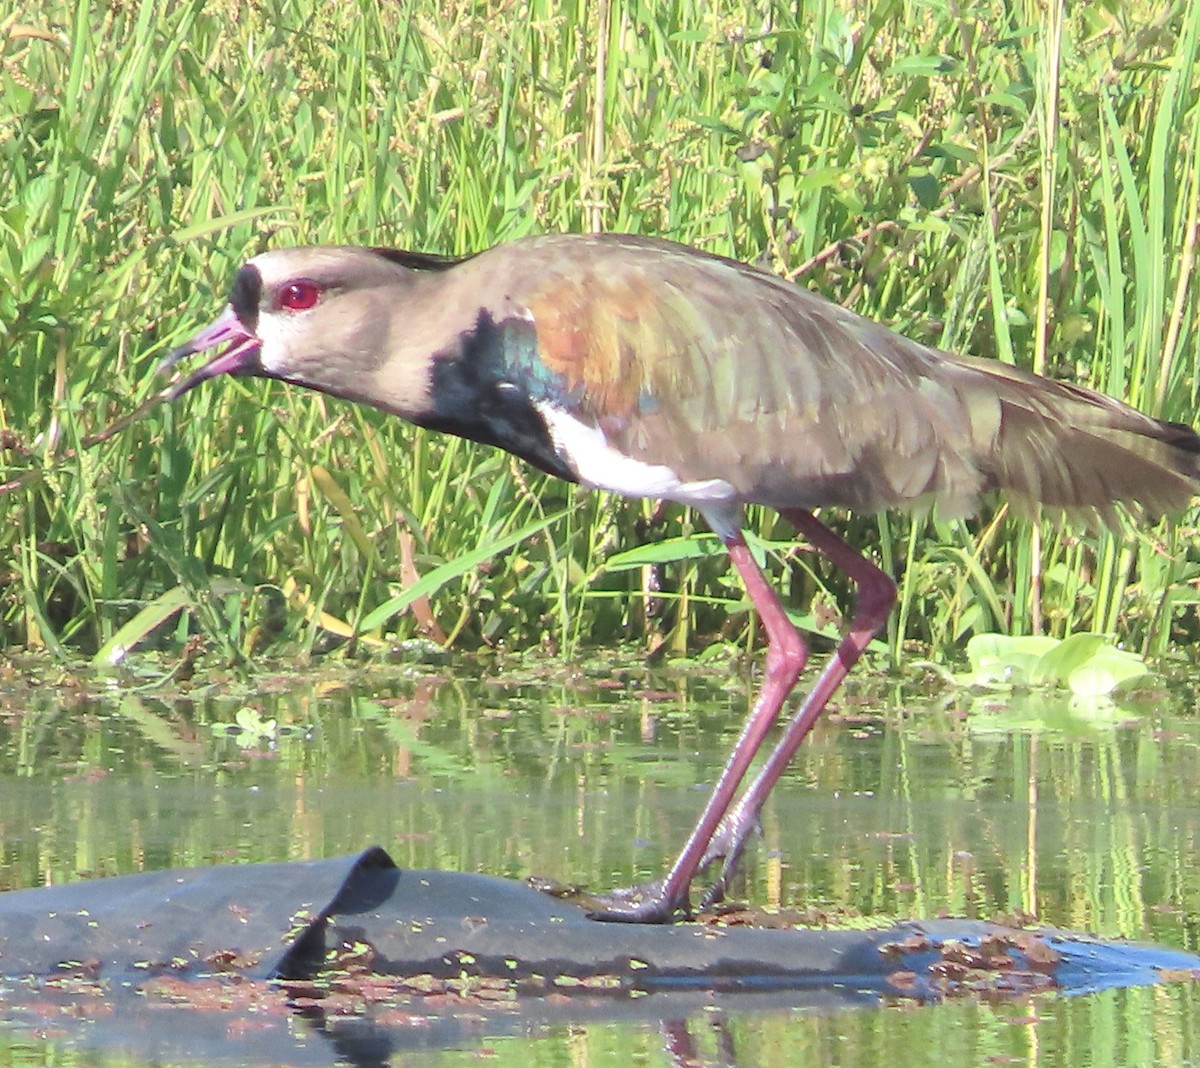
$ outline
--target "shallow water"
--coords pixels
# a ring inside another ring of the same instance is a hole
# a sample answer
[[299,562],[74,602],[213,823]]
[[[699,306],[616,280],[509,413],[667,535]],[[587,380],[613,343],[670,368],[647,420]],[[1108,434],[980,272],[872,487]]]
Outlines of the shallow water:
[[[613,658],[576,666],[511,659],[262,675],[248,685],[231,676],[189,686],[149,687],[142,678],[84,679],[14,667],[0,687],[0,889],[10,889],[167,867],[330,857],[380,843],[401,866],[477,871],[517,878],[535,873],[604,889],[659,874],[684,836],[729,748],[748,702],[749,676],[735,668],[649,670],[636,660]],[[759,905],[806,908],[832,918],[1033,915],[1043,924],[1200,949],[1200,728],[1188,686],[1154,687],[1118,706],[1074,710],[1053,694],[974,694],[864,673],[804,747],[764,815],[762,841],[749,853],[738,894]],[[489,1053],[504,1062],[874,1065],[902,1051],[921,1050],[954,1064],[1123,1065],[1197,1062],[1195,988],[1178,984],[1071,998],[892,1006],[871,1012],[699,1011],[680,1020],[537,1026],[521,1037],[481,1032],[440,1055],[449,1063]],[[108,1063],[69,1027],[44,1039],[0,1030],[0,1059],[22,1063]],[[207,1063],[220,1063],[220,1047],[203,1051]]]

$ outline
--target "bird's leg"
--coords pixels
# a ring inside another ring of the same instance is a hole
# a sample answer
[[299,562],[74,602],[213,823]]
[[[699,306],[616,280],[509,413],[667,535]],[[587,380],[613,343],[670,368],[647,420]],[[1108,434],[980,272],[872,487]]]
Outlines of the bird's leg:
[[897,597],[893,580],[807,511],[790,510],[781,512],[813,546],[856,581],[858,592],[851,625],[798,711],[787,722],[784,733],[755,779],[723,820],[708,847],[704,863],[724,857],[721,874],[707,890],[701,904],[702,909],[721,901],[747,842],[757,826],[763,803],[839,686],[867,646],[884,625]]
[[768,640],[765,679],[741,734],[694,829],[665,878],[647,886],[619,890],[595,899],[597,906],[590,914],[595,919],[631,922],[668,922],[689,910],[688,890],[707,853],[709,842],[717,830],[757,752],[803,670],[809,651],[754,559],[740,531],[722,537],[766,630]]

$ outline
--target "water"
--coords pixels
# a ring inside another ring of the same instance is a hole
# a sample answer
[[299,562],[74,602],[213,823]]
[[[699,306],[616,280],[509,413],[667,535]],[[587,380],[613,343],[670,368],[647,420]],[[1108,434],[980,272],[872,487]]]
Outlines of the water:
[[[148,689],[142,680],[77,679],[16,669],[0,685],[0,889],[11,889],[168,867],[331,857],[380,843],[401,866],[477,871],[519,879],[534,873],[603,889],[660,874],[695,817],[736,733],[748,701],[748,678],[727,668],[648,670],[638,662],[605,658],[577,667],[515,659],[265,675],[248,686],[232,676]],[[832,919],[1035,914],[1043,924],[1199,949],[1200,731],[1187,687],[1153,689],[1115,709],[1074,710],[1047,694],[980,696],[863,675],[809,740],[763,816],[763,839],[748,855],[740,894],[758,905],[803,908]],[[1042,996],[1017,1002],[967,1002],[835,1012],[699,1008],[679,1019],[531,1023],[519,1033],[485,1026],[441,1044],[445,1063],[491,1056],[503,1063],[788,1064],[868,1065],[913,1049],[951,1064],[1124,1065],[1197,1063],[1195,989],[1176,984],[1073,998]],[[0,1030],[0,1059],[24,1064],[104,1063],[74,1028]],[[220,1042],[203,1050],[206,1063],[221,1063]]]

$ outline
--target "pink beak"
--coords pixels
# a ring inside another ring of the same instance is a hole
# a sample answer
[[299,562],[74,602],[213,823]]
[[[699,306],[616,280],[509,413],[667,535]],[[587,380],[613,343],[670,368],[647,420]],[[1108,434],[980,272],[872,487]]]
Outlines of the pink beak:
[[159,364],[157,373],[164,374],[185,358],[218,346],[227,344],[226,348],[190,375],[170,387],[166,394],[169,400],[174,401],[204,381],[223,374],[251,374],[261,369],[258,358],[261,345],[260,339],[247,329],[230,304],[214,322],[166,356]]

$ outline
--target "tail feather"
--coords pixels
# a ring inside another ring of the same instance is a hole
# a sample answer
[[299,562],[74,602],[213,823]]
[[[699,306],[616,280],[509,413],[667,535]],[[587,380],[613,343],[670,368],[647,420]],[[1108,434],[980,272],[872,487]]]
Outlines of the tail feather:
[[1000,395],[1001,423],[992,456],[991,483],[1025,509],[1038,503],[1071,514],[1111,523],[1120,511],[1157,516],[1185,509],[1200,490],[1200,435],[1186,425],[1154,419],[1112,398],[1067,384],[1032,378],[1006,367],[1001,374],[987,368]]

